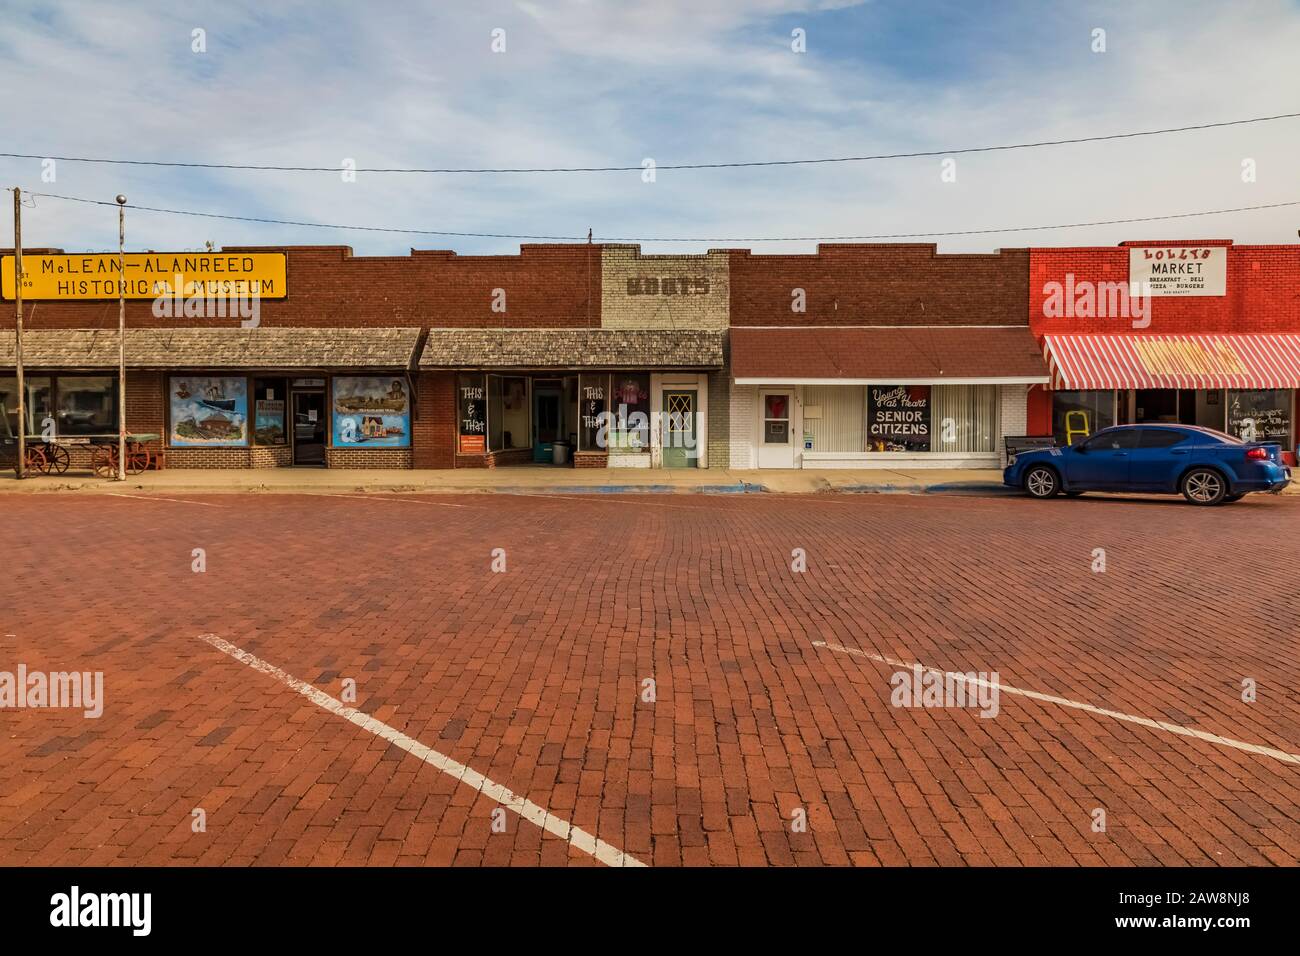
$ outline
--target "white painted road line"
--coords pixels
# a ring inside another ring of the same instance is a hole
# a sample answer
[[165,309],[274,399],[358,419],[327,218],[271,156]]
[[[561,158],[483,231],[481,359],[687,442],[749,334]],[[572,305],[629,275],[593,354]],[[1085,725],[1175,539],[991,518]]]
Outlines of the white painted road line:
[[428,501],[412,498],[385,497],[376,495],[360,495],[328,494],[327,497],[334,497],[374,501],[405,503],[412,503],[426,505],[459,508],[465,508],[470,506],[462,504]]
[[480,792],[494,801],[609,866],[620,867],[643,867],[643,862],[562,819],[551,814],[543,807],[515,793],[468,767],[406,735],[381,721],[346,705],[310,684],[293,677],[277,667],[260,659],[213,634],[200,634],[199,639],[257,671],[268,675],[306,697],[318,706],[395,745],[446,774]]
[[[1293,764],[1300,765],[1300,755],[1264,746],[1253,744],[1166,722],[1097,707],[1086,703],[975,678],[955,672],[948,672],[919,664],[927,672],[942,675],[946,678],[989,688],[995,688],[1000,692],[1079,710],[1089,713],[1179,735]],[[891,666],[909,670],[918,665],[907,663],[858,649],[821,641],[813,641],[814,646],[865,658]]]
[[120,493],[112,493],[110,492],[105,494],[115,497],[137,499],[137,500],[158,501],[191,504],[195,505],[221,508],[226,506],[213,503],[196,501],[183,499],[178,499],[149,495],[135,495]]

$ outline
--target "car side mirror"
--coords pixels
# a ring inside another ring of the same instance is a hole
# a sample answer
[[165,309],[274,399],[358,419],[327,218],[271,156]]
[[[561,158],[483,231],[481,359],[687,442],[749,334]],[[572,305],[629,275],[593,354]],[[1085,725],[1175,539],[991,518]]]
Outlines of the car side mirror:
[[1082,442],[1072,446],[1072,450],[1078,453],[1086,453],[1086,443]]

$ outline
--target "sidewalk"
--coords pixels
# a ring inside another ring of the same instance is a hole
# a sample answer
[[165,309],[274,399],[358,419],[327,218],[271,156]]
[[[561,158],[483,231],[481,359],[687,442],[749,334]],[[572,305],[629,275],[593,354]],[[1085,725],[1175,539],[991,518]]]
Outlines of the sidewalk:
[[474,493],[541,494],[647,493],[895,493],[1004,494],[1012,492],[1001,485],[1000,470],[933,470],[837,469],[817,470],[635,469],[570,469],[527,466],[495,469],[422,470],[339,469],[171,470],[144,473],[120,483],[81,473],[16,480],[12,470],[0,471],[0,494],[76,493],[80,494],[137,493],[207,494],[212,493],[281,493],[304,494],[383,493],[465,494]]

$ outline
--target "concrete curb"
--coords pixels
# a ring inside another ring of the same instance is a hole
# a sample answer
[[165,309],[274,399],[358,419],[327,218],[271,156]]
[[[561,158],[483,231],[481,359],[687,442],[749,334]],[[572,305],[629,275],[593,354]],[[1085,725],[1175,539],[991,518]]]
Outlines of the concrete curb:
[[[941,495],[975,497],[1019,496],[1023,492],[995,482],[959,481],[928,484],[913,481],[859,483],[835,485],[820,478],[795,488],[789,480],[764,483],[739,480],[733,483],[692,485],[663,483],[643,484],[473,486],[465,485],[444,487],[410,483],[323,486],[319,484],[175,485],[148,485],[110,482],[41,484],[23,488],[0,486],[0,500],[12,496],[176,496],[246,494],[338,495],[402,495],[407,494],[455,496],[481,494],[536,495],[709,495]],[[1282,497],[1300,496],[1300,485],[1294,484],[1281,493]]]
[[405,484],[322,487],[318,485],[268,485],[264,484],[230,485],[139,485],[128,482],[120,484],[107,482],[93,485],[65,484],[18,489],[0,489],[0,498],[8,496],[92,496],[126,494],[145,496],[255,494],[279,494],[324,496],[417,494],[432,495],[550,495],[685,494],[730,495],[773,493],[767,486],[748,482],[709,485],[629,484],[535,486],[531,485],[491,486],[455,486],[445,487]]
[[898,483],[860,484],[837,486],[828,490],[836,493],[849,494],[944,494],[977,496],[984,495],[999,496],[1020,494],[1018,490],[994,482],[952,482],[928,485],[920,483]]

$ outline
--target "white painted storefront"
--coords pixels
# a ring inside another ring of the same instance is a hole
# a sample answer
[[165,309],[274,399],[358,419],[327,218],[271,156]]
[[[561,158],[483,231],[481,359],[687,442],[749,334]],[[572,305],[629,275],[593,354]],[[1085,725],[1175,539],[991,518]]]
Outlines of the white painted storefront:
[[[705,469],[709,467],[708,453],[708,373],[678,372],[658,372],[650,374],[650,402],[649,453],[609,449],[608,468],[657,468],[674,466]],[[671,399],[675,394],[693,397],[690,427],[683,429],[675,417],[678,413],[665,406],[665,398]],[[665,447],[672,449],[674,442],[684,443],[684,454],[665,462]]]
[[[931,468],[996,469],[1004,464],[1004,436],[1026,434],[1028,383],[1023,381],[908,383],[747,382],[739,379],[732,385],[730,397],[730,467],[737,469]],[[926,385],[931,435],[928,450],[875,450],[868,429],[868,388]]]

